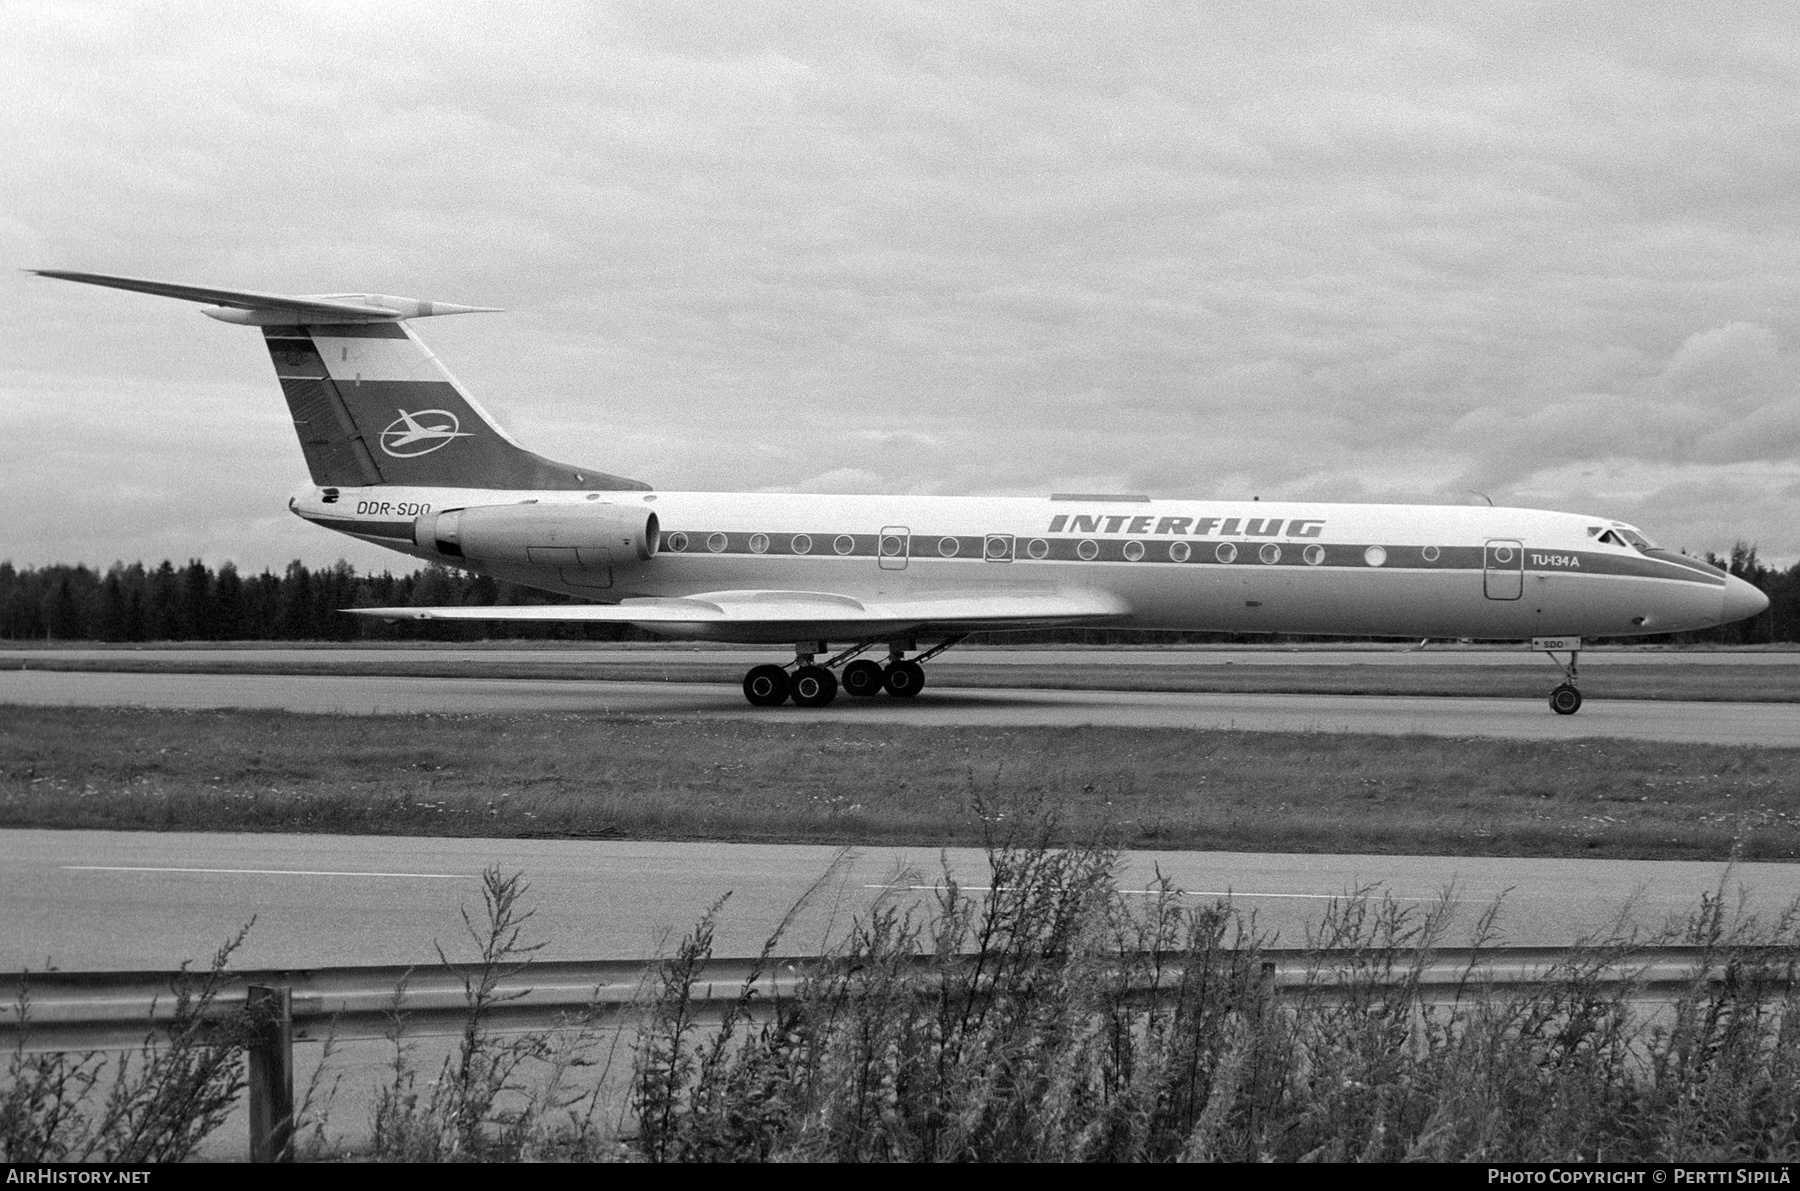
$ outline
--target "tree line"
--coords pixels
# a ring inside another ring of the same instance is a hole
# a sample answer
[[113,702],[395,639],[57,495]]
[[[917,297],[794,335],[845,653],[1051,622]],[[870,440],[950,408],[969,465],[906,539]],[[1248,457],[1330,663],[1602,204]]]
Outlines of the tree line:
[[[118,562],[103,572],[83,564],[19,568],[0,561],[0,640],[65,642],[454,640],[505,639],[633,640],[650,638],[628,626],[506,622],[466,623],[387,622],[344,614],[341,609],[360,607],[478,606],[569,602],[565,597],[439,565],[430,565],[406,574],[360,574],[344,560],[315,571],[296,559],[281,573],[243,575],[229,561],[216,570],[196,559],[179,568],[166,560],[156,567]],[[1757,586],[1770,597],[1771,607],[1755,619],[1709,631],[1630,640],[1746,644],[1800,641],[1800,563],[1782,570],[1761,563],[1754,546],[1738,543],[1725,558],[1708,553],[1705,560]],[[1170,635],[1106,629],[1073,629],[1005,636],[1010,640],[1070,641],[1099,644],[1170,640]],[[1256,641],[1263,637],[1189,633],[1177,639],[1197,641]]]
[[280,575],[269,570],[246,576],[228,561],[216,570],[196,559],[179,568],[167,560],[156,566],[116,563],[103,572],[82,564],[19,568],[0,561],[0,640],[68,642],[458,640],[489,638],[617,638],[616,626],[498,623],[389,623],[345,614],[341,609],[357,607],[461,606],[566,602],[565,598],[434,564],[407,574],[360,574],[345,561],[314,570],[296,559]]

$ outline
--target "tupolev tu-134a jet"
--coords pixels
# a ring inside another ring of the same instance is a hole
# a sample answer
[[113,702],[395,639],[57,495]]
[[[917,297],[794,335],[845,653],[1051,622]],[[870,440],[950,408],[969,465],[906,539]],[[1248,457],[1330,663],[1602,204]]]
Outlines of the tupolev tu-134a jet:
[[[1757,588],[1704,563],[1658,547],[1636,528],[1607,517],[1512,508],[1171,500],[1108,494],[999,498],[678,492],[536,455],[502,431],[412,332],[408,320],[489,309],[370,294],[286,296],[73,272],[39,271],[40,275],[204,303],[213,319],[262,328],[314,485],[289,499],[290,510],[314,524],[411,555],[588,601],[558,605],[346,609],[360,616],[424,620],[605,622],[631,625],[673,639],[793,645],[795,662],[750,668],[743,689],[752,704],[822,706],[838,694],[914,697],[925,681],[922,663],[974,632],[1089,624],[1141,629],[1522,640],[1569,659],[1549,702],[1561,715],[1577,711],[1579,639],[1702,629],[1757,615],[1769,602]],[[884,647],[885,663],[857,656]]]

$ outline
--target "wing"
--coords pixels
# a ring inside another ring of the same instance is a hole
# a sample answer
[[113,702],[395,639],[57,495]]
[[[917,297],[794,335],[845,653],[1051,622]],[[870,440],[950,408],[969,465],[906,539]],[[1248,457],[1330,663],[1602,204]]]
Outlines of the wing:
[[1113,621],[1130,615],[1131,607],[1112,593],[1084,590],[964,593],[864,599],[834,593],[779,590],[735,590],[703,593],[688,597],[627,599],[617,604],[510,606],[353,608],[343,610],[364,617],[435,621],[525,621],[629,624],[666,636],[725,641],[772,641],[864,639],[934,631],[959,632],[1044,627]]

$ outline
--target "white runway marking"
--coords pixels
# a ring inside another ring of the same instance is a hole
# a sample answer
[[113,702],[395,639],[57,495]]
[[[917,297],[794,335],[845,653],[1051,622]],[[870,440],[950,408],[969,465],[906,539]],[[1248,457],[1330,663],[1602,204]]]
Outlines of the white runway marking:
[[[1238,898],[1316,900],[1346,900],[1354,895],[1346,893],[1263,893],[1240,891],[1205,891],[1176,889],[1169,891],[1172,895],[1187,898]],[[947,887],[940,885],[915,885],[865,884],[863,888],[869,890],[935,892],[944,892]],[[1438,902],[1440,897],[1397,896],[1383,893],[1382,897],[1395,902]],[[1152,889],[1121,889],[1120,894],[1132,896],[1158,896],[1164,891]],[[992,887],[971,885],[957,885],[959,892],[990,892]],[[1453,899],[1459,902],[1467,899]]]
[[176,874],[262,875],[285,876],[408,878],[431,879],[473,879],[471,874],[335,871],[325,870],[275,870],[133,866],[63,865],[65,871],[170,873]]

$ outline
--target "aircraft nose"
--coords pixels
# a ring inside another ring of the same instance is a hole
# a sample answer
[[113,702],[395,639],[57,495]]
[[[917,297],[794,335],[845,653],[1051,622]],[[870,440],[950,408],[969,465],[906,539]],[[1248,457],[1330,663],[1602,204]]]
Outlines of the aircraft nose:
[[1748,582],[1734,576],[1728,577],[1722,596],[1722,623],[1730,623],[1757,616],[1769,607],[1770,601],[1766,594]]

